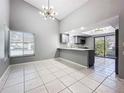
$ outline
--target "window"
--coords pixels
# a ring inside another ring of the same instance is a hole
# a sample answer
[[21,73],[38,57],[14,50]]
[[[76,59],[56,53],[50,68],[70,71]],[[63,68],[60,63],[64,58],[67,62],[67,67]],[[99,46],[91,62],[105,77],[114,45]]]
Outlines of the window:
[[34,34],[26,32],[21,32],[11,31],[10,34],[10,57],[23,56],[35,55],[34,54]]

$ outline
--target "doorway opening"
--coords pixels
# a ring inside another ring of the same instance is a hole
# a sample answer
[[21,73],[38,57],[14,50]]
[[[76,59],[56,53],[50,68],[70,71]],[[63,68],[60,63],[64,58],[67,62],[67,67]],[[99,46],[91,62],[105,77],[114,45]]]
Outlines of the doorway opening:
[[[111,30],[111,33],[99,34],[94,36],[94,41],[95,57],[95,66],[105,69],[103,71],[105,70],[105,73],[109,73],[110,74],[114,73],[118,74],[118,53],[117,55],[118,51],[117,52],[118,48],[118,38],[117,34],[118,36],[117,32],[118,32],[115,28],[112,32]],[[110,30],[112,29],[107,29]]]

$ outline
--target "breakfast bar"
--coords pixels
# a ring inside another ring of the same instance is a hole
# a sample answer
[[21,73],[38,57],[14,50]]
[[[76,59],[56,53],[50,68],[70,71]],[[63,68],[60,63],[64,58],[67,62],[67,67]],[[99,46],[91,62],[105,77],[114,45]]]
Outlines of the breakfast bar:
[[61,58],[69,60],[80,65],[88,67],[94,66],[94,50],[90,49],[75,48],[60,48],[56,49],[59,51],[59,57],[61,57]]

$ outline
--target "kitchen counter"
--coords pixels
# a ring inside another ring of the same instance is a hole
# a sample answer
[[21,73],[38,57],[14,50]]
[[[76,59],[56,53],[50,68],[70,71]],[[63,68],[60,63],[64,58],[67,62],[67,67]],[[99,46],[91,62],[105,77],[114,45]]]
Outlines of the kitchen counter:
[[77,48],[57,48],[60,49],[67,50],[71,50],[84,51],[88,51],[93,49],[89,49]]
[[90,67],[94,65],[94,54],[95,56],[94,50],[90,49],[76,48],[58,48],[57,50],[59,54],[59,56],[57,56],[71,61],[81,65],[83,66]]

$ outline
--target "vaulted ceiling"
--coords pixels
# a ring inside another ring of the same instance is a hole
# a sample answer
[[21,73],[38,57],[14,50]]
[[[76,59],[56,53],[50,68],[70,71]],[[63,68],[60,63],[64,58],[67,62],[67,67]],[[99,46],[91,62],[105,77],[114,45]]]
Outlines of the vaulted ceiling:
[[[77,9],[80,8],[80,7],[88,2],[88,0],[50,0],[50,5],[54,7],[54,8],[58,14],[56,17],[57,19],[61,20]],[[42,7],[42,5],[47,6],[47,4],[48,0],[23,0],[30,4],[39,9],[43,8]]]

